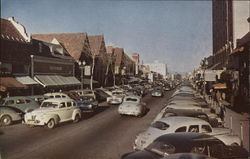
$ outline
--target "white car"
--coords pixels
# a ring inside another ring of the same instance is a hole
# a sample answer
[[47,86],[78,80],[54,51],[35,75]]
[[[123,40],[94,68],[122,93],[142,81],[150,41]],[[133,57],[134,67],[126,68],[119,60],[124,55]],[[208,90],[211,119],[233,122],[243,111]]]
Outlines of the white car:
[[25,113],[24,120],[25,124],[30,125],[38,125],[42,126],[45,125],[50,129],[55,127],[55,125],[63,122],[70,121],[78,122],[81,118],[81,111],[76,105],[75,101],[71,99],[67,98],[56,98],[58,99],[53,98],[55,99],[50,99],[43,101],[40,107],[36,109],[29,113]]
[[137,96],[126,96],[123,101],[123,103],[119,105],[118,109],[118,113],[121,115],[126,115],[141,116],[145,113],[146,109],[145,105],[146,105],[145,103],[141,101],[141,97]]
[[134,145],[134,149],[137,150],[141,150],[148,146],[151,143],[158,137],[165,134],[181,132],[192,132],[205,133],[214,136],[223,142],[227,145],[241,145],[241,141],[239,137],[231,134],[230,129],[224,128],[212,128],[210,124],[207,122],[198,118],[189,117],[175,116],[171,117],[163,118],[153,123],[145,132],[141,133],[136,137]]
[[67,94],[59,92],[55,92],[51,93],[47,93],[43,95],[46,97],[51,98],[70,98]]
[[117,90],[113,90],[112,92],[112,96],[107,98],[107,103],[112,104],[121,104],[123,101],[124,96],[125,98],[125,94],[124,90],[118,89]]

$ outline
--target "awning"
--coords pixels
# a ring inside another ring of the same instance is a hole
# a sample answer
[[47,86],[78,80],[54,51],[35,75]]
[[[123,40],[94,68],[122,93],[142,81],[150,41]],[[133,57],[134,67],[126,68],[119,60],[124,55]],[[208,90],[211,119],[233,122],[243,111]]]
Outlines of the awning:
[[22,76],[20,77],[16,77],[16,80],[25,85],[35,85],[39,83],[33,80],[33,79],[28,76]]
[[210,67],[209,69],[213,70],[220,69],[222,67],[222,63],[218,62],[220,63],[217,63]]
[[216,83],[218,84],[214,84],[212,85],[214,89],[226,89],[227,88],[226,83]]
[[36,75],[34,78],[36,81],[44,87],[59,86],[64,86],[79,85],[81,84],[79,80],[78,80],[74,77],[72,76],[68,77],[57,75]]
[[[83,82],[84,84],[89,85],[90,83],[90,79],[84,79]],[[98,81],[94,80],[93,79],[93,84],[98,84]]]
[[0,89],[1,87],[0,91],[4,92],[5,91],[8,89],[19,88],[19,89],[22,88],[26,88],[28,87],[24,85],[15,79],[16,78],[10,77],[0,77]]

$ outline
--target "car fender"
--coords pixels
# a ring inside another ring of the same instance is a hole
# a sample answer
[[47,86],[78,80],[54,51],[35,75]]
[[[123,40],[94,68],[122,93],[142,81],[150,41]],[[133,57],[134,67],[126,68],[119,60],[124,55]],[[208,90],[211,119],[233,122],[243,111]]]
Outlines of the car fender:
[[46,125],[49,121],[49,120],[53,119],[55,122],[55,124],[58,124],[60,121],[60,117],[56,114],[47,114],[49,115],[45,115],[43,118],[45,119],[43,121]]
[[81,110],[79,109],[75,109],[73,112],[72,116],[72,120],[74,120],[77,114],[78,115],[79,115],[81,119]]
[[215,137],[222,141],[226,145],[238,144],[240,146],[241,145],[241,141],[240,137],[236,135],[225,134],[223,135],[215,135]]

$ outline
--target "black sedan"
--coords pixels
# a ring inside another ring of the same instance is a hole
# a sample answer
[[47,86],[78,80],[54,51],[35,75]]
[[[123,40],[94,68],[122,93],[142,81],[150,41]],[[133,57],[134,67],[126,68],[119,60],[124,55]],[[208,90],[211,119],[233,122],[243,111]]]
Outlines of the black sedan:
[[248,153],[246,150],[239,146],[226,146],[223,142],[216,138],[212,136],[206,134],[192,133],[172,133],[174,134],[169,134],[163,135],[159,137],[151,144],[146,148],[142,151],[133,152],[126,154],[122,156],[122,159],[159,159],[167,156],[171,154],[180,153],[192,153],[201,154],[220,159],[244,159],[248,157]]

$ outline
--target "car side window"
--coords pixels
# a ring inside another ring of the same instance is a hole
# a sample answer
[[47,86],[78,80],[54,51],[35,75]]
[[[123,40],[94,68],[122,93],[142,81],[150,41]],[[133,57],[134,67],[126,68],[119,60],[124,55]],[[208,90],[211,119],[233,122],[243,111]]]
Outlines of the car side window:
[[26,100],[25,99],[26,103],[30,103],[32,101],[27,99]]
[[74,102],[72,102],[74,107],[75,105],[76,107],[76,103]]
[[189,128],[188,132],[199,132],[199,126],[197,125],[191,125]]
[[72,105],[72,103],[71,102],[67,102],[67,107],[71,107]]
[[4,105],[8,105],[16,103],[13,101],[15,100],[10,100],[6,101],[6,104]]
[[187,128],[188,127],[185,126],[181,127],[175,130],[177,131],[174,132],[186,132]]
[[16,104],[24,104],[26,102],[22,99],[17,99],[16,102]]
[[54,98],[54,96],[49,96],[50,98]]
[[62,95],[62,98],[66,98],[66,96],[64,95]]
[[55,95],[55,98],[61,98],[61,96],[59,95]]
[[60,103],[60,104],[59,108],[63,108],[66,107],[65,103],[64,102]]
[[208,125],[202,125],[201,128],[201,133],[208,133],[212,132],[212,128]]

